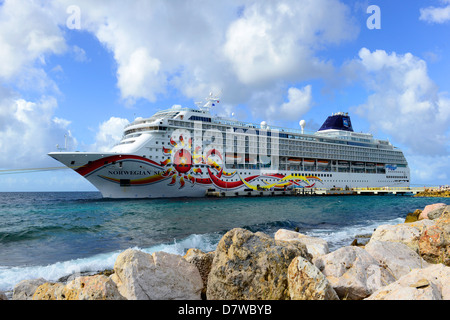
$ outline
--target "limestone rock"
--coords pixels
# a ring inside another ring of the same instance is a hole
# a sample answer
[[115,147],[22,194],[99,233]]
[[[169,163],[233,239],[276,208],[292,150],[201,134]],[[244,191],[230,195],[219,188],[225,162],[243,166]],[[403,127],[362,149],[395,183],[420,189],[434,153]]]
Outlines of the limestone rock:
[[443,210],[446,205],[447,204],[441,203],[437,203],[435,204],[427,205],[422,212],[419,217],[419,220],[424,219],[428,219],[433,220],[439,217]]
[[419,239],[419,251],[421,256],[427,261],[431,263],[443,263],[448,266],[450,266],[450,214],[448,211],[444,211],[442,215],[438,219],[434,220],[434,224],[426,227],[423,231]]
[[374,292],[367,300],[450,300],[450,268],[441,264],[431,265],[424,269],[415,269],[405,275],[395,282]]
[[370,254],[382,265],[386,266],[396,279],[398,279],[402,276],[408,273],[413,269],[420,268],[424,268],[428,266],[428,263],[421,258],[418,253],[417,253],[409,247],[402,243],[398,242],[376,241],[377,240],[369,242],[365,247],[365,250]]
[[14,288],[13,293],[12,300],[32,300],[35,292],[38,287],[43,284],[47,282],[47,280],[46,280],[42,278],[38,279],[24,280],[18,283]]
[[291,262],[288,269],[288,287],[291,300],[339,300],[339,298],[335,291],[327,279],[314,264],[301,257],[296,257]]
[[277,241],[267,235],[260,232],[255,233],[239,228],[231,230],[224,235],[217,246],[210,274],[208,278],[207,295],[208,300],[283,300],[289,299],[287,272],[289,265],[295,257],[301,256],[310,261],[311,257],[307,251],[306,246],[298,242]]
[[275,240],[290,241],[297,241],[304,244],[309,252],[313,258],[329,253],[329,249],[328,244],[325,240],[319,238],[307,236],[303,234],[294,231],[283,229],[281,229],[276,232],[274,236]]
[[116,260],[114,267],[115,272],[111,277],[118,287],[120,293],[126,298],[130,300],[199,300],[203,285],[199,270],[180,256],[163,252],[156,252],[151,255],[138,250],[128,249],[120,254]]
[[342,299],[359,300],[367,297],[375,291],[384,286],[396,280],[391,273],[382,266],[366,251],[359,247],[351,246],[341,248],[326,255],[320,257],[315,260],[315,264],[318,268],[326,277],[338,295]]
[[211,269],[212,263],[214,256],[214,252],[205,253],[198,249],[189,249],[184,257],[185,260],[195,265],[199,271],[203,282],[202,297],[206,298],[206,292],[208,277]]
[[93,276],[85,276],[79,277],[73,280],[66,285],[63,291],[66,300],[125,300],[125,298],[120,294],[116,285],[111,279],[112,278],[102,275],[97,275]]
[[427,226],[435,224],[430,220],[423,220],[415,222],[399,224],[397,225],[382,225],[377,228],[374,232],[369,242],[373,240],[380,241],[400,242],[405,244],[412,249],[417,252],[419,252],[419,238],[423,230]]
[[64,284],[60,283],[52,283],[46,282],[38,287],[35,292],[32,298],[32,300],[65,300],[64,290],[65,286]]

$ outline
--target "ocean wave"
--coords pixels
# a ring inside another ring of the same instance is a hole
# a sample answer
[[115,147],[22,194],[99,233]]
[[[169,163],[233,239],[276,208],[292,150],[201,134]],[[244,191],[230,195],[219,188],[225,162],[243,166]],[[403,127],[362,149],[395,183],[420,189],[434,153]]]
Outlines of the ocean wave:
[[[123,250],[95,255],[90,257],[55,263],[45,266],[32,266],[10,267],[0,266],[0,291],[12,291],[15,285],[24,280],[43,278],[50,282],[55,282],[62,278],[75,273],[104,271],[102,270],[113,269],[115,261],[120,253],[125,250]],[[147,248],[134,247],[134,248],[150,254],[154,252],[161,251],[174,254],[184,255],[189,248],[197,248],[205,252],[214,251],[222,235],[217,233],[201,235],[195,234],[181,240],[175,240],[171,243],[161,244]]]
[[341,247],[345,246],[350,245],[355,238],[360,235],[371,235],[378,226],[383,225],[392,225],[399,224],[404,222],[404,218],[396,218],[391,220],[379,221],[368,221],[363,224],[352,225],[338,228],[319,228],[310,230],[304,233],[309,236],[316,237],[326,240],[328,243],[330,251],[333,251]]
[[[113,268],[118,255],[125,250],[121,250],[108,253],[99,254],[90,257],[55,263],[45,266],[0,267],[0,291],[12,291],[15,285],[21,281],[29,279],[43,278],[50,282],[54,282],[63,277],[76,273],[101,271]],[[332,251],[342,246],[349,245],[356,235],[367,234],[371,234],[376,228],[382,224],[396,224],[404,222],[404,219],[397,218],[392,220],[382,221],[368,221],[363,225],[339,226],[325,225],[309,226],[303,226],[304,228],[301,232],[307,235],[321,238],[327,241],[331,251]],[[184,255],[189,248],[196,248],[206,252],[214,251],[224,233],[211,233],[209,234],[193,234],[183,239],[179,240],[174,239],[172,243],[164,243],[146,248],[134,247],[134,248],[150,254],[159,251],[180,255]],[[254,232],[260,231],[271,235],[279,229],[292,229],[298,226],[298,223],[291,221],[277,221],[273,223],[253,225],[244,228]]]

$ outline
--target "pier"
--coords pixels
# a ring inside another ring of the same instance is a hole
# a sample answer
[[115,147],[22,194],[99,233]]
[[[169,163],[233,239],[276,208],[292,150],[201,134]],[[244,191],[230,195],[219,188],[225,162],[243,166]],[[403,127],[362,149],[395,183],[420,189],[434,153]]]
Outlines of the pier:
[[421,187],[381,187],[379,188],[308,188],[296,188],[289,190],[253,190],[249,189],[242,191],[219,191],[212,189],[206,190],[206,197],[241,197],[246,196],[250,197],[267,196],[330,196],[353,195],[414,195],[423,191],[427,188]]

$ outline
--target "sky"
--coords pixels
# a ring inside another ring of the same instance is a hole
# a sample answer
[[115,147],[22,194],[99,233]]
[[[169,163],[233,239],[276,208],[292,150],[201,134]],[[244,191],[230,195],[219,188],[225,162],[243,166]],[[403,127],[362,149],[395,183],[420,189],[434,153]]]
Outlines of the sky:
[[49,168],[62,166],[46,154],[66,145],[69,151],[105,151],[120,140],[123,127],[138,117],[149,117],[158,111],[177,105],[192,107],[212,92],[220,95],[220,103],[211,111],[216,114],[251,122],[298,128],[300,119],[306,120],[306,131],[315,131],[330,114],[339,111],[349,112],[355,131],[372,133],[376,138],[386,139],[403,150],[411,170],[411,186],[422,186],[450,184],[450,9],[450,0],[281,0],[277,1],[227,0],[208,1],[204,0],[56,0],[44,1],[22,0],[0,0],[0,191],[93,191],[97,189],[72,170],[59,170],[32,172],[22,169]]

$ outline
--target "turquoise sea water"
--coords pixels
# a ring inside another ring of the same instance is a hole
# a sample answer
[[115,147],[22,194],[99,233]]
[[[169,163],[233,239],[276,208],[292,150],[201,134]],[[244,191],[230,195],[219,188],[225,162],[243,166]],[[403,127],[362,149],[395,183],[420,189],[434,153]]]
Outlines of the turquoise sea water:
[[72,192],[68,193],[0,193],[0,291],[9,291],[21,280],[42,277],[53,282],[61,277],[76,272],[112,269],[117,255],[128,248],[138,248],[146,252],[164,251],[183,255],[190,248],[198,248],[204,251],[214,250],[222,235],[229,230],[236,227],[246,228],[254,232],[259,231],[272,235],[280,228],[290,229],[299,228],[300,232],[327,240],[331,251],[350,243],[357,234],[370,234],[378,225],[402,223],[407,213],[439,201],[450,205],[450,198],[417,198],[403,196],[276,197],[134,200],[104,200],[98,192]]

